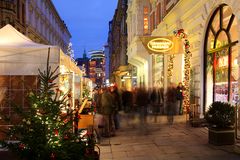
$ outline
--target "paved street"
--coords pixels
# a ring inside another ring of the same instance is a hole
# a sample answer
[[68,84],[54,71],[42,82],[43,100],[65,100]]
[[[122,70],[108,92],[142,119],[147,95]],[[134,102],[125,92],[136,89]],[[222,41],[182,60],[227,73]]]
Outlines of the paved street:
[[239,148],[235,146],[215,146],[208,144],[207,128],[195,128],[191,127],[185,123],[185,117],[181,116],[175,117],[174,125],[168,125],[166,119],[168,118],[162,116],[155,119],[148,116],[148,129],[144,131],[139,127],[139,123],[137,120],[131,121],[124,119],[126,118],[121,117],[122,128],[116,132],[116,137],[106,138],[102,139],[100,146],[101,152],[100,159],[103,160],[152,160],[193,160],[240,160]]

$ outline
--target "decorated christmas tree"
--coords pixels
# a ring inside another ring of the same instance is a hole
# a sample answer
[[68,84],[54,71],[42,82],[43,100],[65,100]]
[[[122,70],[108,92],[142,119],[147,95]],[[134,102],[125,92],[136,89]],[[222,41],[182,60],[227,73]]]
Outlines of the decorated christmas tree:
[[[58,68],[54,70],[49,65],[49,56],[50,50],[49,50],[46,70],[42,72],[39,69],[39,77],[40,85],[39,90],[35,93],[31,92],[28,94],[29,104],[29,108],[27,111],[23,111],[22,107],[15,104],[14,105],[16,115],[18,116],[20,120],[17,124],[12,127],[10,127],[7,133],[9,139],[15,140],[14,143],[7,143],[8,148],[19,156],[24,159],[31,160],[49,160],[53,159],[62,160],[77,160],[84,159],[84,154],[86,146],[84,142],[78,137],[73,132],[73,118],[74,114],[68,103],[68,102],[72,95],[68,94],[64,95],[57,87],[56,82],[59,74],[57,74]],[[7,119],[11,122],[11,117]]]

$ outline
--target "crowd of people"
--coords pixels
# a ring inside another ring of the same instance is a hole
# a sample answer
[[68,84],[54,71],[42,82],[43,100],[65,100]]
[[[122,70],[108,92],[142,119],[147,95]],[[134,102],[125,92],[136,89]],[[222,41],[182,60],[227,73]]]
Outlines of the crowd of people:
[[150,113],[157,115],[158,114],[165,114],[169,115],[169,121],[172,125],[173,119],[173,115],[179,114],[183,114],[182,106],[183,98],[183,92],[184,88],[182,84],[183,83],[179,83],[177,87],[175,84],[171,83],[167,89],[165,94],[163,88],[157,88],[147,89],[143,87],[135,88],[131,90],[132,91],[123,88],[122,87],[120,91],[116,86],[107,87],[103,87],[98,89],[94,89],[93,94],[93,98],[92,102],[95,106],[97,114],[102,115],[102,121],[101,126],[98,126],[103,128],[102,135],[100,136],[107,137],[115,136],[115,132],[120,128],[120,118],[119,113],[120,111],[124,112],[129,120],[133,117],[136,112],[140,118],[140,123],[141,128],[146,128],[146,122],[147,114]]

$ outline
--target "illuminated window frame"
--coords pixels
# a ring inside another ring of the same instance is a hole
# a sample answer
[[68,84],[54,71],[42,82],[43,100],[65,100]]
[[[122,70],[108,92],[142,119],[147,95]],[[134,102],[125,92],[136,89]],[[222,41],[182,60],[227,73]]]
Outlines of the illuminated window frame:
[[143,14],[143,31],[144,35],[150,34],[149,33],[149,8],[145,6],[143,10],[144,11]]
[[[213,55],[213,62],[216,58],[216,57],[215,53],[219,51],[225,49],[223,48],[228,48],[228,91],[232,90],[231,89],[231,72],[232,66],[231,68],[232,63],[231,61],[232,55],[232,47],[238,43],[238,41],[232,41],[230,32],[233,22],[235,18],[235,16],[232,12],[230,19],[226,28],[224,28],[223,23],[223,11],[224,7],[230,7],[225,4],[223,4],[219,6],[213,13],[208,24],[205,36],[204,47],[204,66],[203,64],[204,69],[204,73],[203,92],[204,92],[203,101],[204,106],[203,110],[205,113],[207,94],[207,68],[208,60],[207,58],[209,53],[208,48],[208,44],[211,42],[208,42],[210,34],[211,33],[213,34],[214,38],[214,49],[212,50],[211,51]],[[219,48],[216,48],[217,41],[219,36],[221,32],[225,32],[226,35],[228,39],[228,45],[223,46]],[[216,78],[215,76],[216,72],[215,67],[213,67],[213,103],[215,100],[215,96]],[[212,25],[216,16],[219,16],[219,29],[217,30],[214,29]],[[230,91],[228,94],[228,102],[230,99]]]

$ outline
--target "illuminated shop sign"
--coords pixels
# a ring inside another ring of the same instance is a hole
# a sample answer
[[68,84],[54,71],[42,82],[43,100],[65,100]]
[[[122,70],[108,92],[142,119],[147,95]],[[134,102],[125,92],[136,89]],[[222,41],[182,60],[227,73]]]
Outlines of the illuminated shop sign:
[[151,40],[150,40],[147,45],[148,48],[153,51],[158,52],[164,52],[168,51],[172,49],[174,45],[172,41],[168,39],[164,38],[156,38]]
[[144,47],[145,47],[149,54],[183,54],[183,44],[180,39],[177,38],[172,36],[141,36],[140,39],[141,40]]

